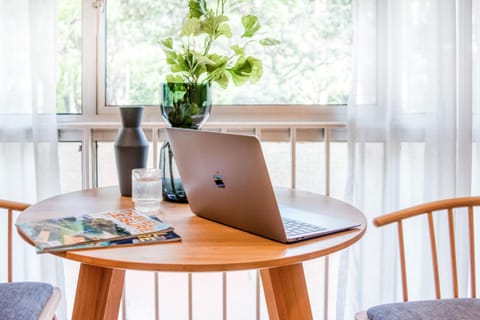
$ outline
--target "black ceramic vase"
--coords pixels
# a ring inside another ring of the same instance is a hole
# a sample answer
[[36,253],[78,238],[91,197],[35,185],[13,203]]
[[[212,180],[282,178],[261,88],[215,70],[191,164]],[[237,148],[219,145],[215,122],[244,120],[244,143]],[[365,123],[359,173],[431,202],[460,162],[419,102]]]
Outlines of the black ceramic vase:
[[[161,89],[161,110],[163,118],[167,121],[170,126],[196,130],[200,128],[208,118],[211,110],[211,90],[209,84],[171,83],[164,83]],[[167,141],[162,146],[160,152],[160,161],[159,166],[162,173],[162,196],[164,200],[173,202],[186,203],[188,202],[175,162],[169,142]]]
[[122,126],[116,139],[114,145],[118,179],[120,190],[122,196],[131,196],[132,190],[132,184],[131,179],[132,169],[139,168],[145,168],[147,163],[148,151],[148,141],[141,127],[141,122],[144,110],[143,105],[139,107],[121,107],[120,111]]

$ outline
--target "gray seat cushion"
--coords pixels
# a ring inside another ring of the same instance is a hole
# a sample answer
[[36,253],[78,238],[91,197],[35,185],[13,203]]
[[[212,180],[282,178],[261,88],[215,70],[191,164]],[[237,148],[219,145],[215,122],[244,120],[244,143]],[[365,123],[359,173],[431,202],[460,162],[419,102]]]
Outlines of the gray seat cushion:
[[441,320],[445,319],[452,320],[463,320],[480,319],[480,299],[443,299],[439,300],[416,301],[401,303],[394,303],[377,306],[367,309],[368,320]]
[[53,286],[45,283],[31,282],[16,282],[12,283],[0,283],[0,319],[5,320],[36,320],[53,292]]

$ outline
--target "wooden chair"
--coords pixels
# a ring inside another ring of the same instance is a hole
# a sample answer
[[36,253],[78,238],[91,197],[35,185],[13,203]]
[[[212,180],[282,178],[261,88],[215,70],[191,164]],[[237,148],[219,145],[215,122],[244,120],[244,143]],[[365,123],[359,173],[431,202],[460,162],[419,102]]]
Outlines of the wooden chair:
[[[386,304],[369,308],[366,312],[360,312],[355,315],[355,320],[414,320],[418,319],[427,320],[431,319],[441,320],[446,319],[450,320],[459,319],[480,319],[480,299],[476,299],[476,278],[474,208],[480,206],[480,197],[462,197],[436,201],[412,207],[375,218],[374,223],[378,228],[396,222],[397,227],[403,296],[403,302]],[[404,220],[414,218],[427,220],[432,264],[435,299],[420,301],[409,301],[408,292],[406,258],[404,236]],[[448,239],[450,244],[449,248],[445,248],[450,256],[451,266],[451,277],[453,292],[453,299],[442,299],[440,281],[438,252],[443,249],[437,247],[436,236],[434,225],[434,215],[447,215],[448,225]],[[470,296],[465,298],[459,298],[459,294],[456,244],[455,219],[461,214],[466,214],[468,222],[468,237],[469,245],[464,249],[468,251],[470,266]]]
[[13,267],[12,260],[12,256],[13,250],[12,246],[13,230],[13,211],[24,211],[28,206],[27,204],[3,200],[0,199],[0,214],[7,213],[8,217],[7,236],[7,283],[0,283],[0,319],[7,320],[11,319],[20,320],[48,320],[55,319],[55,313],[61,299],[61,294],[60,289],[49,284],[38,282],[12,282]]

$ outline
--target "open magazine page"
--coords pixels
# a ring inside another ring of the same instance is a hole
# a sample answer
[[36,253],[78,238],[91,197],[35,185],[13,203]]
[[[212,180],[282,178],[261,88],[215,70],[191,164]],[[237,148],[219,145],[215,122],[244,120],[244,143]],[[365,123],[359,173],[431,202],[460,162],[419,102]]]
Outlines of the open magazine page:
[[34,242],[36,246],[40,251],[67,246],[84,244],[92,242],[97,242],[124,239],[146,234],[165,233],[173,230],[173,227],[154,216],[150,217],[134,209],[121,209],[83,215],[36,221],[29,222],[17,225],[20,231]]

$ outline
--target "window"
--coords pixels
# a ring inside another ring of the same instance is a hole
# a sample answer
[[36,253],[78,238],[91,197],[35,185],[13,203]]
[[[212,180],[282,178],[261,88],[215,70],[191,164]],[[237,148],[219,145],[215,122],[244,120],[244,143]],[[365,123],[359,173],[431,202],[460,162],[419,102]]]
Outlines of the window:
[[82,68],[81,59],[82,55],[81,48],[82,34],[81,30],[82,24],[82,1],[60,0],[57,3],[57,53],[58,64],[57,73],[57,90],[56,95],[57,113],[62,114],[77,114],[82,113],[82,82],[81,84]]
[[[246,104],[347,104],[351,70],[352,21],[351,0],[318,0],[314,1],[294,0],[231,0],[228,6],[228,12],[233,28],[243,14],[253,13],[258,16],[262,25],[261,32],[282,42],[276,47],[251,47],[253,55],[262,59],[264,66],[263,78],[257,83],[236,88],[231,84],[227,91],[214,86],[214,103],[231,105]],[[159,105],[159,86],[168,71],[164,55],[159,46],[159,41],[170,36],[177,35],[186,11],[186,1],[158,1],[148,0],[136,1],[108,0],[106,4],[106,55],[106,85],[105,100],[107,106],[128,105]],[[216,1],[208,1],[208,5],[214,5]]]

